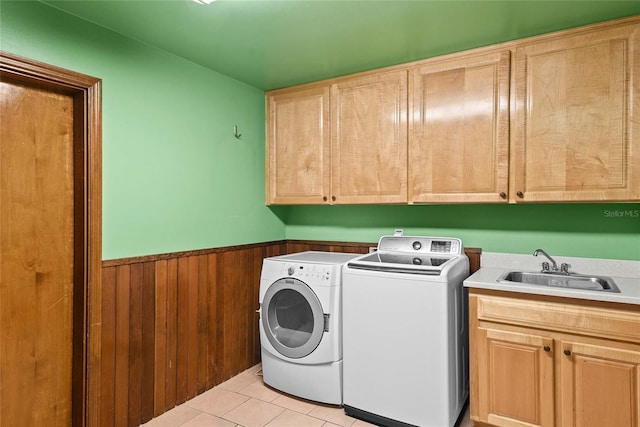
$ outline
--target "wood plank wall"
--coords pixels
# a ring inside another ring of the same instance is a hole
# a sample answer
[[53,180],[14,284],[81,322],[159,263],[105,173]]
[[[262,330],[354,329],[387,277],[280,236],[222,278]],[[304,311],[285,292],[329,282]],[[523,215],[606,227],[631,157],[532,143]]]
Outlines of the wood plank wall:
[[[367,253],[372,243],[354,243],[299,241],[290,240],[197,251],[104,261],[102,267],[102,319],[100,425],[105,427],[138,426],[260,362],[259,324],[256,312],[259,299],[259,282],[263,258],[308,250],[354,253]],[[479,268],[480,250],[467,249],[473,272]]]

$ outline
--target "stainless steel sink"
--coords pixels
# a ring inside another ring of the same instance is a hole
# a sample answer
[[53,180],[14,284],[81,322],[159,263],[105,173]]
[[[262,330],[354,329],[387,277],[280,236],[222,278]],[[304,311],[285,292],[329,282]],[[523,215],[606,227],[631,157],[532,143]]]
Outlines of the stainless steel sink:
[[620,293],[619,289],[611,277],[600,276],[584,275],[572,273],[536,272],[518,271],[511,271],[502,275],[497,282],[514,282],[534,285],[583,290]]

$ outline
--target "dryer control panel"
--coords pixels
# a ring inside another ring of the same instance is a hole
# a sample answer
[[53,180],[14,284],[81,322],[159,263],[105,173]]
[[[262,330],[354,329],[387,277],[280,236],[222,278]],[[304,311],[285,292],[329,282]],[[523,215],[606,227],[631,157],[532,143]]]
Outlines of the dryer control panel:
[[349,261],[359,256],[361,254],[333,252],[311,251],[302,252],[266,258],[263,261],[263,265],[261,277],[261,282],[272,282],[284,278],[295,278],[310,286],[321,286],[328,287],[339,286],[341,282],[341,272],[344,265]]
[[285,268],[286,270],[286,275],[290,277],[294,277],[302,279],[315,279],[329,282],[333,275],[334,267],[327,265],[305,264],[287,264]]

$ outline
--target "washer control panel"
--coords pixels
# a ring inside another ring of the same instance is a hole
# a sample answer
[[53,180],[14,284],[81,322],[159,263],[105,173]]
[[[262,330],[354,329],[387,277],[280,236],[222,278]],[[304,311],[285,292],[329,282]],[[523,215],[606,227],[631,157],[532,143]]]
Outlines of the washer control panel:
[[461,240],[456,238],[423,237],[421,236],[382,236],[378,244],[378,252],[411,253],[418,255],[433,254],[459,255],[463,253],[463,248]]

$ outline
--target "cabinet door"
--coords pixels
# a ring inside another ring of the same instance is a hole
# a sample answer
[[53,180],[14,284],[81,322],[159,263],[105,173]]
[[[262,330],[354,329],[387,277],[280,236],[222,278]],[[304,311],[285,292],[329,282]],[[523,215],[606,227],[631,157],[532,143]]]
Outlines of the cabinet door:
[[331,86],[332,131],[332,193],[336,203],[407,203],[407,70],[393,72],[375,74],[344,80]]
[[638,77],[640,70],[640,25],[627,25],[615,28],[591,30],[571,36],[552,37],[517,49],[515,62],[516,102],[515,145],[515,183],[511,196],[515,201],[573,201],[640,200],[640,91]]
[[518,426],[529,427],[536,426],[545,427],[554,425],[554,382],[553,339],[535,333],[518,333],[500,330],[492,326],[487,328],[479,327],[476,337],[478,396],[471,395],[471,399],[477,399],[478,416],[480,421],[497,426],[511,427]]
[[434,62],[412,69],[410,80],[409,202],[506,202],[508,190],[510,50],[440,62]]
[[600,427],[604,426],[627,427],[637,427],[640,423],[640,346],[627,346],[627,348],[618,348],[611,342],[603,340],[599,344],[584,344],[573,342],[561,342],[558,357],[560,358],[561,402],[562,427]]
[[267,204],[318,204],[327,203],[330,194],[330,142],[329,107],[329,86],[319,87],[267,95],[268,108],[267,181]]

